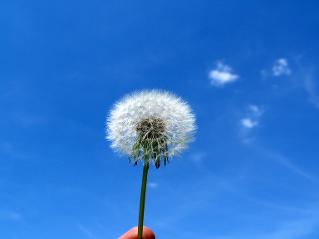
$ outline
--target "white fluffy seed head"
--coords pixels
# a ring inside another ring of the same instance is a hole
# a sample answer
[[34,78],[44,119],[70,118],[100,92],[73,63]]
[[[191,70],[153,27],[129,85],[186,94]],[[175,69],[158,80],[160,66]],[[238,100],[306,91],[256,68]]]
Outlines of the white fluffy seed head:
[[[111,141],[111,147],[116,150],[131,157],[133,153],[135,163],[141,159],[145,160],[145,154],[148,153],[148,159],[153,159],[155,162],[159,160],[158,153],[162,152],[165,159],[170,158],[182,152],[186,148],[188,143],[192,140],[195,130],[195,117],[187,103],[180,98],[168,92],[156,90],[146,90],[128,95],[115,104],[107,119],[106,126],[106,138]],[[146,149],[142,147],[142,154],[138,150],[138,154],[133,152],[136,148],[138,140],[143,146],[145,137],[150,143],[150,147]],[[145,127],[149,127],[149,131],[156,129],[156,133],[148,134],[155,136],[151,138],[147,138]],[[152,148],[155,142],[155,149]],[[144,132],[142,136],[140,132]]]

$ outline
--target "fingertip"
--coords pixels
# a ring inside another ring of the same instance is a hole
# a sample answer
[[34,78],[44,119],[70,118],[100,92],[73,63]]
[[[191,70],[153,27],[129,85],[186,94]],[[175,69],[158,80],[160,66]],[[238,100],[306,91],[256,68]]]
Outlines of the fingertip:
[[[138,239],[138,227],[133,227],[128,231],[118,238],[119,239]],[[143,228],[143,239],[154,239],[156,238],[154,232],[149,228],[145,226]]]

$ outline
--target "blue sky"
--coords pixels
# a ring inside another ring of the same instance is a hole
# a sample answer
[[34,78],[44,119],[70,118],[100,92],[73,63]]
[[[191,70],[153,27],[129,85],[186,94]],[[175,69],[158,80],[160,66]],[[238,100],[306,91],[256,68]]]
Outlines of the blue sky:
[[182,156],[171,161],[170,166],[150,169],[145,221],[156,233],[159,239],[311,239],[319,237],[319,124],[319,69],[319,1],[230,1],[129,1],[125,0],[103,1],[42,1],[36,0],[24,1],[14,0],[0,2],[0,110],[0,237],[6,239],[95,239],[116,238],[123,232],[137,224],[141,169],[128,164],[128,160],[113,153],[105,139],[105,118],[114,102],[126,94],[136,90],[156,88],[172,91],[186,100],[196,113],[198,129],[196,140]]

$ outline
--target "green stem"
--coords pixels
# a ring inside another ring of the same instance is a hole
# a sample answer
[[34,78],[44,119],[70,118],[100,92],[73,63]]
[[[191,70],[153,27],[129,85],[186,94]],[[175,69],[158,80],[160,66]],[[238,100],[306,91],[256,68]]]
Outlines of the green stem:
[[143,229],[144,216],[145,202],[146,188],[147,182],[147,178],[149,166],[148,162],[144,162],[143,174],[141,190],[140,197],[140,206],[139,213],[138,230],[138,239],[142,239]]

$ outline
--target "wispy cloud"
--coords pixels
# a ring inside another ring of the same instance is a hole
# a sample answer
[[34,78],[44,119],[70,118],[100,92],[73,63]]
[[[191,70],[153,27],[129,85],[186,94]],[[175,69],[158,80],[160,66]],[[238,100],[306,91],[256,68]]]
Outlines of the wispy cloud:
[[319,219],[318,211],[316,210],[312,210],[314,211],[313,215],[307,217],[295,219],[288,220],[282,223],[279,227],[274,229],[274,230],[267,233],[265,233],[259,237],[257,238],[264,239],[290,239],[309,238],[315,234],[318,230],[319,223]]
[[250,104],[246,109],[246,111],[242,116],[239,121],[240,127],[239,132],[239,136],[242,143],[248,144],[252,142],[254,139],[251,134],[253,129],[260,125],[261,116],[263,115],[264,111],[261,107],[254,104]]
[[247,107],[248,109],[245,115],[240,121],[242,127],[247,129],[251,129],[259,125],[259,120],[263,113],[263,110],[259,106],[252,104]]
[[30,155],[25,152],[20,152],[22,151],[10,142],[4,141],[2,142],[0,142],[0,154],[1,154],[7,157],[18,160],[29,160],[32,158],[31,155]]
[[268,159],[272,160],[276,163],[279,164],[289,171],[314,183],[318,183],[318,177],[308,172],[295,163],[294,160],[288,157],[281,153],[269,148],[263,147],[262,145],[254,144],[251,149],[252,149],[259,154]]
[[[272,71],[264,70],[261,71],[263,77],[276,77],[285,76],[289,77],[290,81],[286,81],[283,85],[286,89],[285,93],[295,93],[296,91],[301,89],[306,91],[310,102],[319,110],[319,99],[318,86],[316,82],[316,73],[315,69],[311,63],[307,62],[307,59],[302,59],[302,56],[296,56],[288,62],[287,58],[280,58],[275,61],[272,67]],[[294,68],[293,75],[290,65],[292,60]],[[273,85],[277,88],[279,85]]]
[[200,238],[211,239],[221,239],[219,238],[228,239],[257,239],[255,238],[262,239],[291,239],[312,238],[316,238],[317,233],[319,225],[319,215],[318,211],[312,209],[314,212],[310,215],[302,217],[288,219],[283,221],[278,225],[272,229],[265,230],[261,232],[257,231],[253,232],[243,232],[239,231],[230,233],[224,237],[204,235],[201,235]]
[[210,71],[209,74],[209,79],[211,80],[211,84],[214,86],[223,86],[227,84],[231,83],[239,79],[239,75],[235,74],[230,66],[227,65],[220,61],[218,61],[215,68]]
[[[245,230],[235,229],[226,234],[215,235],[213,234],[203,234],[200,230],[196,232],[188,232],[187,235],[182,233],[175,238],[195,238],[190,234],[195,233],[199,238],[216,239],[223,238],[228,239],[237,238],[241,239],[245,238],[254,239],[252,238],[267,239],[288,239],[292,238],[296,239],[306,235],[310,235],[314,232],[315,226],[319,225],[319,215],[315,205],[300,207],[296,207],[283,204],[278,204],[259,197],[253,196],[242,190],[241,186],[242,178],[240,174],[231,178],[221,178],[215,175],[211,174],[209,176],[201,178],[198,182],[196,189],[196,195],[191,195],[183,200],[176,206],[174,210],[169,211],[167,218],[160,218],[155,224],[159,229],[166,230],[179,221],[199,210],[199,211],[210,207],[213,200],[223,195],[230,194],[250,205],[255,205],[262,208],[264,210],[272,210],[272,212],[281,214],[285,213],[289,215],[289,218],[284,218],[283,221],[278,220],[274,220],[268,217],[264,220],[269,220],[269,224],[271,224],[271,229],[259,231],[257,230]],[[246,212],[250,215],[258,217],[261,215],[250,212]],[[250,228],[246,223],[244,227]],[[255,221],[253,217],[251,221]],[[298,227],[298,222],[301,225]]]
[[250,111],[254,116],[259,117],[263,114],[263,112],[262,108],[256,105],[252,104],[248,106],[249,111]]
[[95,239],[97,238],[90,229],[89,229],[85,226],[81,224],[80,225],[79,223],[78,228],[81,232],[83,234],[88,238],[91,239]]
[[283,155],[270,150],[267,150],[259,148],[263,153],[265,155],[279,163],[293,173],[294,173],[304,178],[314,182],[317,182],[317,178],[304,170],[290,159],[287,157]]
[[274,63],[272,69],[273,76],[277,77],[282,76],[287,76],[291,74],[291,70],[289,66],[288,61],[286,58],[278,58]]
[[204,152],[202,152],[198,151],[200,152],[195,152],[190,155],[189,158],[193,163],[198,164],[202,163],[202,162],[206,156],[207,154]]
[[159,186],[158,183],[154,182],[149,182],[147,185],[149,188],[154,189],[158,187]]
[[246,128],[250,129],[255,127],[258,126],[259,122],[256,120],[254,120],[250,118],[245,118],[241,119],[241,125],[245,128]]
[[306,90],[309,96],[310,100],[313,104],[315,107],[319,109],[319,94],[317,92],[316,83],[312,74],[308,73],[309,74],[305,74],[304,77],[305,90]]
[[16,211],[3,211],[1,212],[0,213],[0,220],[10,221],[17,222],[21,221],[23,218],[22,214]]

